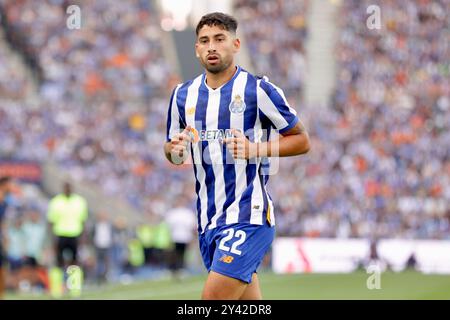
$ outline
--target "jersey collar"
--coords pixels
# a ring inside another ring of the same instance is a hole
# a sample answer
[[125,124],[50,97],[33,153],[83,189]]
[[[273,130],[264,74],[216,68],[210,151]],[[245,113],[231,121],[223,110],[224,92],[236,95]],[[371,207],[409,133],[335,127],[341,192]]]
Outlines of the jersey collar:
[[237,67],[235,73],[231,79],[219,87],[215,89],[213,89],[207,85],[206,80],[206,72],[203,73],[202,78],[202,82],[205,88],[207,88],[209,92],[220,92],[221,89],[229,84],[232,84],[240,72],[241,71],[241,67],[239,65],[235,66]]

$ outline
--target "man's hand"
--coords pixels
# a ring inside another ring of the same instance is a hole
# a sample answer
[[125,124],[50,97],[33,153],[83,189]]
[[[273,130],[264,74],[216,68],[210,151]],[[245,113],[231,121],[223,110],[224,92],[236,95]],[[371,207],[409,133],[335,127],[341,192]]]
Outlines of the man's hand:
[[225,138],[222,142],[226,144],[227,149],[228,149],[235,159],[249,159],[253,158],[257,156],[257,144],[250,142],[242,132],[233,128],[232,131],[234,137],[229,138]]
[[166,143],[165,148],[166,157],[174,164],[179,165],[183,163],[186,159],[189,153],[187,146],[192,140],[190,133],[191,129],[191,126],[187,126],[182,132],[175,135],[174,136],[171,141]]
[[282,157],[293,156],[307,153],[310,149],[310,142],[308,134],[302,123],[299,120],[296,125],[282,134],[278,139],[270,141],[254,143],[250,142],[240,130],[232,129],[234,137],[230,138],[224,139],[228,149],[235,159],[251,159],[257,157]]

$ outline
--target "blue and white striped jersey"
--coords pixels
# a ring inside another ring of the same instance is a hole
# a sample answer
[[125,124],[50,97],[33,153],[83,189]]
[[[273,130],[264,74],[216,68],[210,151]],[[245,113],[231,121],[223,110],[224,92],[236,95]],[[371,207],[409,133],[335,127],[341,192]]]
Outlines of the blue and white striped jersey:
[[221,140],[231,136],[230,128],[241,130],[251,142],[263,142],[269,140],[271,127],[282,133],[295,126],[298,121],[296,111],[290,107],[281,89],[270,83],[266,77],[260,78],[253,75],[238,66],[233,78],[217,89],[210,88],[205,81],[205,73],[188,82],[178,85],[173,91],[169,106],[166,137],[168,141],[188,125],[194,128],[192,134],[195,141],[190,145],[196,183],[198,223],[200,233],[218,226],[236,223],[246,223],[262,225],[267,219],[271,226],[275,224],[272,200],[268,194],[266,186],[268,180],[267,167],[270,163],[266,157],[247,160],[234,159]]

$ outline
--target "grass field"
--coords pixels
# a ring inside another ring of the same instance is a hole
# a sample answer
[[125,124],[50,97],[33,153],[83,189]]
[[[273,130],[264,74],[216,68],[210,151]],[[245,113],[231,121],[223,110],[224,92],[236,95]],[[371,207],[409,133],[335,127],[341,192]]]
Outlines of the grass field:
[[[392,273],[392,272],[381,273],[381,289],[367,290],[366,282],[369,275],[363,272],[358,272],[350,274],[312,274],[278,275],[271,273],[264,273],[259,276],[264,299],[284,299],[289,300],[296,299],[450,299],[450,275],[426,275],[415,272]],[[81,299],[123,299],[127,300],[152,299],[173,299],[177,300],[192,299],[199,299],[205,278],[205,276],[196,276],[184,279],[180,282],[167,279],[163,280],[153,280],[137,282],[127,285],[109,285],[85,290]],[[50,299],[49,295],[15,294],[7,294],[5,299]]]

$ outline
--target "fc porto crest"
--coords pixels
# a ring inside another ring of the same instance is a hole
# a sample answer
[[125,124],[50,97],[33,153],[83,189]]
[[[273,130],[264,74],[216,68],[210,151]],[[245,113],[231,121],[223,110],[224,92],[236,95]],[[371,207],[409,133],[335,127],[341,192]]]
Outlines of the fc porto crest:
[[229,108],[230,112],[237,114],[241,114],[245,111],[246,107],[246,105],[244,101],[242,99],[240,95],[236,95],[231,103],[230,102]]

